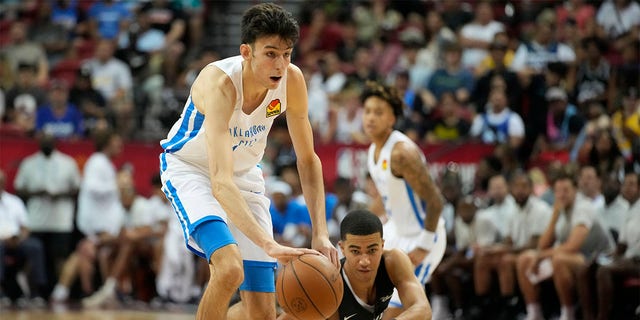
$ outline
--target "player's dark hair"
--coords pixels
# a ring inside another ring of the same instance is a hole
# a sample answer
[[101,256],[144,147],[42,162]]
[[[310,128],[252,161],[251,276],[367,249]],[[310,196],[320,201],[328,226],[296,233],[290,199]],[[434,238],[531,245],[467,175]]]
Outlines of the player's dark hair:
[[361,101],[364,105],[365,100],[370,97],[375,96],[381,99],[386,101],[392,107],[394,115],[398,118],[403,114],[404,103],[401,97],[396,89],[379,83],[374,81],[367,81],[365,88],[361,96]]
[[289,42],[292,47],[297,41],[299,37],[299,25],[290,12],[277,5],[270,3],[263,3],[250,7],[244,14],[242,18],[241,31],[241,40],[243,44],[253,44],[259,37],[276,35]]
[[382,224],[379,218],[371,212],[367,210],[354,210],[347,214],[340,224],[340,236],[342,241],[346,240],[347,233],[349,234],[361,236],[374,234],[379,232],[381,237],[383,236],[383,229]]

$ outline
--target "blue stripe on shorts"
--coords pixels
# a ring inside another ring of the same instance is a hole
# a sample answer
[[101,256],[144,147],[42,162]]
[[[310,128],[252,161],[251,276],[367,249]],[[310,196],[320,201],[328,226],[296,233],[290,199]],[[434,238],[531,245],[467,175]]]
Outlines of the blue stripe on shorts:
[[244,280],[239,289],[243,291],[260,292],[264,292],[271,293],[275,292],[275,275],[277,263],[275,262],[258,261],[250,260],[243,260],[244,276]]
[[421,264],[416,267],[415,271],[415,275],[422,284],[425,284],[429,274],[429,272],[431,268],[431,263],[427,263],[425,266],[425,264]]

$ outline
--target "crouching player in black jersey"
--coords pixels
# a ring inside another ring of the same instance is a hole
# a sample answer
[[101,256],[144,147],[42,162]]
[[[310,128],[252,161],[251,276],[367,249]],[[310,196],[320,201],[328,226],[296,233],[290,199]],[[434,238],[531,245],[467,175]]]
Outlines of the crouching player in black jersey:
[[[341,260],[341,273],[344,283],[344,296],[337,312],[328,319],[333,320],[381,320],[396,287],[403,306],[403,312],[394,318],[398,320],[404,319],[421,320],[431,319],[431,309],[423,287],[414,274],[414,267],[407,255],[399,249],[384,250],[383,229],[382,224],[377,216],[366,210],[357,210],[349,213],[341,223],[340,230],[341,238],[339,245],[345,257]],[[280,320],[293,319],[290,315],[281,315]]]

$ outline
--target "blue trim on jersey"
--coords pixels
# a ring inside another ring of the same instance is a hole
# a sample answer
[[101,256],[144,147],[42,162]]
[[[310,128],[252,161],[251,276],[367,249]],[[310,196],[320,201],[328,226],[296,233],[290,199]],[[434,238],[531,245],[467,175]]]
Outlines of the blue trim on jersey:
[[166,153],[164,152],[160,154],[160,166],[161,172],[165,172],[167,168]]
[[417,202],[416,201],[413,190],[412,189],[409,184],[405,181],[405,185],[407,193],[409,197],[410,202],[413,209],[414,214],[420,225],[420,226],[424,228],[424,219],[421,217]]
[[403,306],[402,304],[397,302],[391,301],[389,302],[389,306],[396,308],[402,308]]
[[[197,111],[191,99],[185,111],[184,117],[178,131],[169,141],[162,144],[163,149],[167,152],[172,153],[178,151],[190,140],[197,135],[202,126],[204,119],[204,115]],[[192,127],[190,124],[193,112],[195,115]]]
[[[428,277],[430,269],[432,264],[430,263],[425,264],[421,264],[416,267],[415,271],[415,275],[421,283],[425,283]],[[422,277],[420,277],[420,274],[422,274]]]
[[244,276],[244,281],[238,289],[242,291],[262,292],[275,293],[275,276],[277,264],[276,262],[259,261],[251,260],[243,260]]

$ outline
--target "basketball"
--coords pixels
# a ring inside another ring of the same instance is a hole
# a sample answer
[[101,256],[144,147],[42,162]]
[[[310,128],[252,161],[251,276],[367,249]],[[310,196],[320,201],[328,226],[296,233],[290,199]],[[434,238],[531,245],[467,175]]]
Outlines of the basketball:
[[305,254],[291,260],[280,268],[276,281],[276,293],[278,303],[286,313],[298,319],[304,320],[327,319],[337,311],[343,296],[343,282],[338,269],[324,256],[311,254]]

